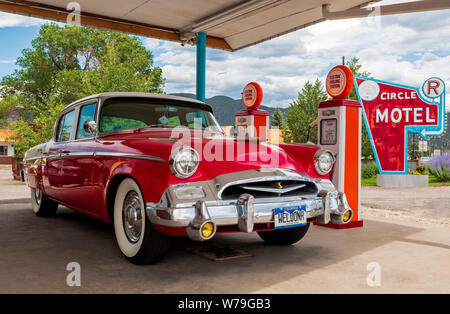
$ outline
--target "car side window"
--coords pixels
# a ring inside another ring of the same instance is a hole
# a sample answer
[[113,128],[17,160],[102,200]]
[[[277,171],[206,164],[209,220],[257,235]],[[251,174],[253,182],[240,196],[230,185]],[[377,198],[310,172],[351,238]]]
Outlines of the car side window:
[[95,103],[93,104],[86,105],[81,107],[79,121],[76,135],[76,139],[81,139],[88,138],[92,137],[90,133],[84,131],[84,123],[91,120],[95,122],[95,117],[96,105]]
[[57,137],[56,141],[58,142],[62,142],[70,140],[70,137],[72,129],[74,122],[75,111],[73,110],[61,117],[60,121],[59,121]]

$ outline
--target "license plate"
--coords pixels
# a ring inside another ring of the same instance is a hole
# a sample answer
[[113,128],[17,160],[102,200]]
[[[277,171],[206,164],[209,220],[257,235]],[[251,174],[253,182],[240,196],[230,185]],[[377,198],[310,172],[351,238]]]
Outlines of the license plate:
[[306,216],[306,208],[305,204],[300,206],[293,206],[277,208],[274,209],[275,229],[289,228],[296,227],[306,225],[307,221]]

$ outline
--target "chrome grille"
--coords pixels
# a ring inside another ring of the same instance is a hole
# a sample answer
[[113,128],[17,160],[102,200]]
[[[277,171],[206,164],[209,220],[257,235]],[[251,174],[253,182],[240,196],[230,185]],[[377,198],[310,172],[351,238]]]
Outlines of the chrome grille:
[[295,196],[304,197],[317,195],[318,190],[314,182],[302,180],[283,179],[281,180],[272,180],[262,181],[260,180],[252,182],[242,182],[235,184],[230,184],[221,192],[221,199],[225,200],[236,199],[243,193],[247,193],[252,195],[256,198],[283,196]]

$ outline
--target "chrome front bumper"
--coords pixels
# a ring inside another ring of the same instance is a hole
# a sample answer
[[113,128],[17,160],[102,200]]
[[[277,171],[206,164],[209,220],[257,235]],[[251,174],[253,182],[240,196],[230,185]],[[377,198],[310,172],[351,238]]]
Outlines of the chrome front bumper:
[[[187,203],[164,202],[163,200],[158,203],[146,203],[147,218],[155,225],[170,227],[186,228],[188,236],[194,240],[204,240],[199,233],[201,225],[209,221],[213,222],[215,226],[238,226],[242,232],[252,232],[254,224],[261,224],[274,223],[274,208],[305,205],[307,219],[315,218],[319,223],[326,224],[330,222],[337,224],[344,224],[351,219],[352,213],[344,193],[337,192],[330,180],[316,180],[319,193],[313,197],[285,197],[255,198],[249,194],[243,194],[236,200],[211,200],[205,199]],[[343,220],[344,214],[350,210],[350,217],[347,221]]]

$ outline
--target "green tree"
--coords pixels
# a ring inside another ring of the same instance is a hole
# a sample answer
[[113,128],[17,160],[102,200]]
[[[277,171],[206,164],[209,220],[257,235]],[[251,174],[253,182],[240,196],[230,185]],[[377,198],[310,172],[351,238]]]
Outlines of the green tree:
[[[319,103],[326,100],[328,96],[321,82],[317,79],[313,84],[307,81],[298,95],[297,99],[292,101],[286,115],[286,127],[283,133],[283,138],[285,142],[306,142],[309,126],[318,116],[318,107]],[[317,142],[317,129],[310,136],[309,140],[313,142]]]
[[274,111],[270,120],[270,124],[272,127],[276,127],[280,129],[283,129],[284,127],[284,118],[283,113],[277,106],[275,110],[276,111]]
[[20,95],[8,95],[7,97],[3,98],[0,102],[0,128],[4,128],[8,127],[9,123],[8,121],[8,117],[13,111],[22,109],[21,103],[22,103]]
[[[361,155],[366,158],[373,158],[374,154],[373,153],[372,145],[371,145],[367,129],[364,122],[362,125],[361,151]],[[371,73],[361,70],[362,66],[360,63],[359,58],[353,57],[346,62],[346,64],[353,73],[355,75],[371,78]],[[358,99],[355,87],[354,87],[348,97],[350,99],[358,101]]]
[[162,92],[163,81],[161,68],[153,66],[153,54],[146,49],[137,37],[121,33],[104,31],[97,29],[75,26],[60,26],[54,23],[42,25],[38,37],[32,40],[31,48],[23,50],[21,56],[17,58],[16,64],[20,68],[2,79],[1,96],[19,93],[24,96],[24,108],[36,114],[42,110],[46,110],[53,103],[62,103],[67,104],[79,98],[95,93],[111,91],[131,91]]
[[20,68],[2,79],[0,93],[0,110],[10,102],[16,107],[21,107],[24,113],[21,120],[13,125],[18,134],[16,138],[19,142],[15,147],[20,156],[33,145],[49,140],[53,126],[60,109],[64,106],[80,98],[97,93],[112,91],[156,92],[161,94],[164,81],[161,68],[154,66],[152,53],[145,48],[139,38],[121,33],[105,31],[97,29],[75,26],[60,26],[54,23],[42,25],[38,37],[32,40],[31,48],[22,50],[21,56],[17,58],[16,65]]
[[16,131],[16,135],[11,138],[12,140],[16,140],[15,147],[16,155],[21,158],[23,157],[25,152],[30,148],[36,145],[46,142],[51,138],[53,131],[55,122],[60,112],[65,106],[64,104],[57,104],[51,98],[49,101],[49,109],[38,113],[32,122],[22,117],[19,121],[11,123],[12,127]]

